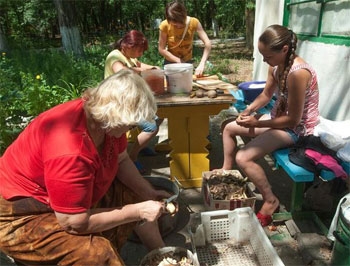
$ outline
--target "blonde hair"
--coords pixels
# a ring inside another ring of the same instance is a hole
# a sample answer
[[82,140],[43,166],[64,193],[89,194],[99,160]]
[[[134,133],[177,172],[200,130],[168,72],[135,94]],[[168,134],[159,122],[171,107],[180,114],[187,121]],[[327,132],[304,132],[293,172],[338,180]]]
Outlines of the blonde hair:
[[136,125],[143,121],[151,121],[155,117],[157,109],[155,99],[151,90],[147,84],[139,75],[132,71],[127,69],[122,69],[101,82],[97,87],[88,89],[84,92],[82,96],[85,102],[84,107],[86,111],[95,121],[101,124],[104,129],[114,129],[112,128],[128,125]]

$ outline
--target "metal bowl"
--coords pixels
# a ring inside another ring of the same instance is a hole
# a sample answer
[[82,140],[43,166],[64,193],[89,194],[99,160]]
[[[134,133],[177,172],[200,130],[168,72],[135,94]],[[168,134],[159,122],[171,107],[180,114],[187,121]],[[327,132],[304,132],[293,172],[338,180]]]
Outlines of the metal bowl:
[[[177,194],[175,195],[179,196],[180,190],[176,183],[175,183],[167,178],[163,177],[147,176],[143,177],[148,180],[152,185],[153,187],[157,189],[161,189],[167,191],[172,194]],[[174,231],[177,227],[178,217],[178,213],[176,213],[172,215],[169,213],[165,213],[158,219],[159,229],[162,236],[163,237],[164,237],[168,235]],[[180,206],[176,201],[172,202],[179,208]]]
[[178,196],[179,196],[180,190],[177,184],[169,179],[165,177],[146,176],[143,177],[150,182],[154,188],[158,189],[162,189],[167,191],[171,193],[171,194],[175,194]]
[[192,252],[182,247],[164,247],[157,249],[153,250],[146,255],[141,261],[140,266],[157,266],[163,259],[168,257],[177,260],[178,262],[184,257],[185,257],[190,260],[191,260],[193,265],[197,265],[196,261]]

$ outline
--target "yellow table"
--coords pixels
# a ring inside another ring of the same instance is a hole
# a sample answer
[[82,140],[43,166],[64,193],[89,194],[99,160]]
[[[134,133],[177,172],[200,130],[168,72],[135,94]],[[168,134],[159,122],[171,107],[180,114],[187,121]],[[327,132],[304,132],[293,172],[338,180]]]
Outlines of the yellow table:
[[168,130],[169,144],[171,148],[170,157],[171,157],[170,166],[170,171],[171,177],[176,177],[185,188],[196,187],[201,187],[202,181],[202,172],[210,170],[209,159],[207,158],[209,153],[206,147],[209,143],[208,137],[209,131],[209,116],[218,114],[221,110],[229,108],[234,101],[234,97],[228,93],[215,98],[210,98],[206,97],[200,98],[192,98],[188,95],[176,95],[170,93],[156,96],[158,108],[157,116],[168,119]]

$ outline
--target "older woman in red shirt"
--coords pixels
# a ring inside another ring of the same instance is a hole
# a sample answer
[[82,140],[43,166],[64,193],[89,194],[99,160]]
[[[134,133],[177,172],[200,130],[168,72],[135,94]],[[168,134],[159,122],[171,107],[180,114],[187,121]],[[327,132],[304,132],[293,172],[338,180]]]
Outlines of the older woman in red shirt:
[[[152,92],[140,76],[129,70],[123,70],[109,77],[96,87],[86,90],[81,98],[64,103],[44,112],[34,119],[8,148],[0,159],[0,250],[22,264],[39,264],[124,265],[117,251],[133,229],[149,250],[164,246],[157,224],[157,220],[164,210],[164,204],[159,200],[170,195],[166,192],[154,189],[139,173],[126,152],[127,142],[125,133],[133,126],[143,120],[149,121],[154,117],[157,108]],[[143,225],[137,224],[143,220]]]

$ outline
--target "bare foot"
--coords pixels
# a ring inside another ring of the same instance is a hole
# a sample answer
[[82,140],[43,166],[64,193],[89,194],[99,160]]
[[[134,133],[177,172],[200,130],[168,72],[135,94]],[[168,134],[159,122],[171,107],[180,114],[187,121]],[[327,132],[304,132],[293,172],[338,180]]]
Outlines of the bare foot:
[[272,215],[279,206],[279,201],[277,197],[276,197],[271,201],[272,200],[266,201],[265,201],[261,209],[260,208],[260,213],[264,215]]

